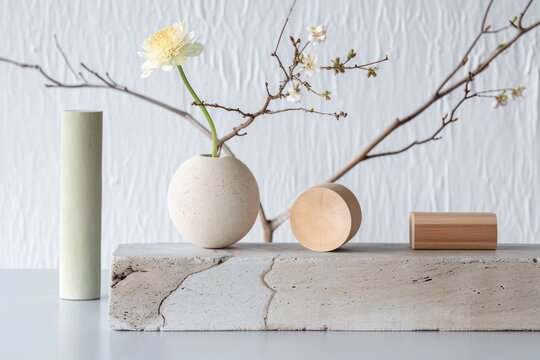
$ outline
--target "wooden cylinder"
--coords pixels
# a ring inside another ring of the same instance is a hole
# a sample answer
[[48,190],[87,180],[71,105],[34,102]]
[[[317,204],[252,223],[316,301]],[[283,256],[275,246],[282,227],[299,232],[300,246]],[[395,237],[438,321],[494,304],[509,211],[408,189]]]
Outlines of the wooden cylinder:
[[361,207],[355,195],[345,186],[333,183],[324,183],[309,189],[298,197],[292,207],[290,220],[293,233],[299,242],[305,247],[314,251],[322,252],[335,250],[347,243],[359,230],[361,222]]
[[60,297],[64,299],[81,300],[100,298],[101,253],[101,222],[102,160],[102,112],[82,111],[66,111],[62,113],[61,130],[61,190],[60,223],[60,270],[59,287]]
[[467,212],[411,212],[409,217],[410,223],[410,245],[412,249],[431,249],[446,250],[467,249],[488,250],[497,248],[497,221],[495,213]]

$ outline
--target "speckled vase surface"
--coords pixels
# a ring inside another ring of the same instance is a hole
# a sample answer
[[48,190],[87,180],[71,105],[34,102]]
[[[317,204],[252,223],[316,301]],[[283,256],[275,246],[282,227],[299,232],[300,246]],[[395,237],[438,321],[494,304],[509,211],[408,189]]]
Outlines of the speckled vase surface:
[[260,199],[258,186],[255,178],[247,166],[234,156],[226,155],[216,158],[206,155],[197,155],[187,160],[177,169],[170,182],[167,199],[169,214],[175,226],[183,236],[198,246],[205,248],[222,248],[230,246],[242,239],[252,227],[257,217]]

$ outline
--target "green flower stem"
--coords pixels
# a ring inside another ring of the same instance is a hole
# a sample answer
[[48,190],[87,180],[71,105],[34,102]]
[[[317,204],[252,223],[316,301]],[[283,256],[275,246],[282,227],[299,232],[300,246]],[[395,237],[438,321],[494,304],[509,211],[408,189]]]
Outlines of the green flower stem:
[[177,67],[181,77],[186,87],[200,108],[206,118],[210,128],[212,136],[212,144],[213,142],[212,151],[212,157],[218,157],[218,141],[217,132],[213,121],[205,106],[201,104],[202,102],[191,86],[183,70],[182,66],[178,65]]

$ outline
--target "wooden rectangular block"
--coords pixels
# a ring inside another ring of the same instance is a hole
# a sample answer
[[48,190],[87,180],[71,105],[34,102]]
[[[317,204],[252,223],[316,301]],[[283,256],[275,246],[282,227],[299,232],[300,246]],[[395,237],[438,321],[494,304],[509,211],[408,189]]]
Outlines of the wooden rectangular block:
[[298,244],[258,244],[240,243],[230,248],[217,250],[201,249],[189,244],[122,244],[115,252],[112,259],[109,304],[109,319],[111,327],[118,330],[172,331],[183,330],[540,330],[540,245],[500,245],[496,251],[413,251],[405,244],[348,244],[334,252],[322,253],[309,251]]
[[492,250],[497,248],[497,221],[495,213],[467,212],[411,212],[409,217],[410,237],[410,247],[415,250],[422,249],[453,250]]

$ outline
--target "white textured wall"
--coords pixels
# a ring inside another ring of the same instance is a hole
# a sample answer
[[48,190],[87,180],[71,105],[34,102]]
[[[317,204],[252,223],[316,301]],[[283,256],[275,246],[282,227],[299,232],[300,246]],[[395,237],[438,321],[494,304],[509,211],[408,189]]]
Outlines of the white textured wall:
[[[48,90],[38,74],[0,63],[0,267],[56,267],[58,262],[60,113],[63,109],[87,108],[104,110],[103,266],[107,267],[109,255],[120,242],[182,241],[168,218],[165,198],[169,179],[179,164],[192,155],[208,151],[210,142],[175,115],[130,97],[101,90]],[[353,73],[337,78],[326,72],[313,82],[333,91],[334,99],[326,105],[312,99],[306,106],[320,106],[325,110],[346,110],[350,117],[340,122],[299,113],[261,118],[248,130],[248,135],[230,142],[231,146],[256,175],[265,207],[270,217],[286,208],[300,192],[323,179],[349,159],[388,122],[413,110],[424,100],[457,59],[478,28],[485,1],[300,1],[286,34],[304,34],[307,24],[326,23],[329,29],[328,42],[312,50],[325,60],[354,47],[362,60],[371,60],[389,52],[392,61],[383,66],[378,78],[367,80],[364,73]],[[500,242],[539,242],[540,219],[539,34],[537,30],[497,61],[475,86],[482,88],[521,84],[527,87],[525,98],[502,109],[492,110],[487,102],[470,102],[463,107],[460,122],[444,133],[444,140],[418,148],[397,157],[367,161],[341,180],[356,193],[364,208],[364,223],[354,242],[405,242],[409,239],[407,217],[409,210],[444,211],[493,211],[498,214]],[[274,84],[279,73],[269,55],[290,1],[104,1],[0,1],[0,32],[3,38],[0,55],[41,64],[48,70],[67,80],[72,79],[53,45],[55,32],[75,63],[83,61],[100,71],[107,71],[120,82],[182,108],[189,108],[190,100],[175,73],[159,72],[147,79],[139,79],[141,59],[135,54],[141,41],[158,28],[184,18],[203,35],[206,51],[185,68],[202,98],[254,110],[264,98],[264,80]],[[444,100],[425,113],[415,125],[408,126],[384,143],[383,149],[392,149],[431,130],[452,103]],[[523,2],[499,1],[489,22],[501,26],[521,8]],[[220,133],[227,131],[240,120],[232,114],[213,111]],[[294,241],[288,223],[276,232],[276,241]],[[245,241],[262,241],[258,222]],[[540,18],[540,5],[535,3],[529,16]],[[483,50],[492,48],[505,37],[499,34]],[[200,120],[199,109],[189,109]],[[474,53],[470,64],[475,64],[479,54]]]

